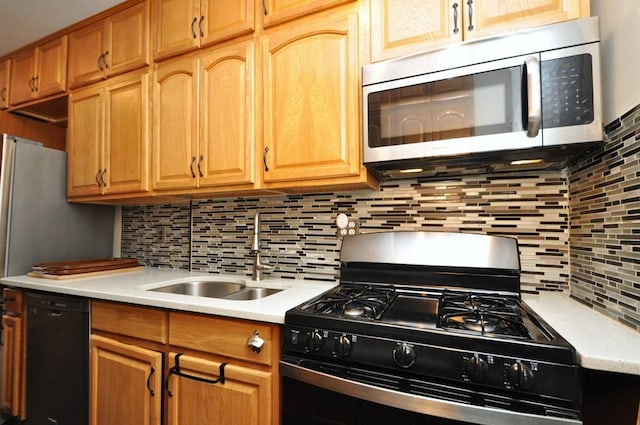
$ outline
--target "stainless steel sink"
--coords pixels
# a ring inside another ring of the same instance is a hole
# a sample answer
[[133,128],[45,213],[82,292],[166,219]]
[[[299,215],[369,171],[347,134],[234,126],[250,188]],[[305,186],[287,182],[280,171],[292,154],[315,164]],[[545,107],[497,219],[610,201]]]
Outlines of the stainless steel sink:
[[252,287],[246,287],[245,283],[211,280],[203,280],[201,281],[190,281],[180,282],[161,287],[149,289],[149,290],[158,292],[214,298],[233,300],[256,300],[276,293],[282,291],[279,289]]
[[249,288],[245,288],[237,292],[227,295],[221,298],[232,300],[254,300],[258,299],[277,293],[281,291],[280,289],[264,288],[259,288],[251,287]]

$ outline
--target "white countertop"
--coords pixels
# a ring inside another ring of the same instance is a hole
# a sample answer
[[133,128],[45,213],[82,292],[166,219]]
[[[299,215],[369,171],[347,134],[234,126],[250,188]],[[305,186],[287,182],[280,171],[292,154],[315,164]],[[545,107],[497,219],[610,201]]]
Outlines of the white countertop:
[[[332,288],[338,283],[269,278],[256,282],[247,277],[236,275],[211,274],[172,269],[154,268],[146,268],[139,271],[130,271],[98,276],[59,280],[30,277],[25,275],[2,278],[0,282],[5,285],[27,289],[47,291],[58,293],[92,298],[216,315],[274,323],[283,323],[286,311]],[[239,301],[157,292],[148,290],[184,280],[198,280],[202,278],[236,282],[244,282],[248,286],[255,286],[282,289],[281,292],[256,300]]]
[[571,298],[567,294],[552,292],[542,292],[538,295],[523,294],[523,298],[526,303],[570,343],[576,349],[580,366],[589,369],[640,375],[640,333],[590,308]]

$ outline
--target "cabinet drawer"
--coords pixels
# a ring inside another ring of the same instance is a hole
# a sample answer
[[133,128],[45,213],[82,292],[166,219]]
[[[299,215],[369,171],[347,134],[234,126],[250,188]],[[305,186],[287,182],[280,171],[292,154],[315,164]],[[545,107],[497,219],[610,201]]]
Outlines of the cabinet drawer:
[[[169,316],[170,327],[169,332],[169,343],[173,346],[182,347],[270,366],[279,358],[277,352],[279,341],[279,326],[264,323],[187,313],[171,312]],[[259,353],[254,353],[247,344],[247,340],[253,335],[256,330],[264,341],[264,345]]]
[[23,311],[23,294],[21,290],[9,288],[3,288],[4,314],[21,315]]
[[94,301],[92,304],[92,329],[104,331],[161,343],[167,343],[167,314],[165,310],[148,307],[143,307],[117,303]]

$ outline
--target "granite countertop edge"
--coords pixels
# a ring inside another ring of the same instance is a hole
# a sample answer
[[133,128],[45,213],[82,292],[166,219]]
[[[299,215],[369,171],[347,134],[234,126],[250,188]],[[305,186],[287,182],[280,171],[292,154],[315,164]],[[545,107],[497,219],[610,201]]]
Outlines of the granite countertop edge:
[[538,294],[523,294],[523,300],[544,320],[551,326],[575,348],[580,366],[588,369],[636,375],[640,375],[640,333],[625,325],[591,308],[572,298],[566,293],[542,291]]

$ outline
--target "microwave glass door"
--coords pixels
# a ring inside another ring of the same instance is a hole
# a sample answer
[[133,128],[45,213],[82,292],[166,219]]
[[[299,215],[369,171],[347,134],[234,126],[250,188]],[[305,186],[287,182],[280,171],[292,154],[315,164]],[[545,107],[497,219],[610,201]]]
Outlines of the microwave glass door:
[[364,87],[365,119],[365,162],[448,155],[513,148],[524,148],[542,145],[541,136],[527,137],[528,110],[527,81],[525,57],[521,57],[385,82]]
[[448,139],[524,131],[522,112],[521,85],[523,66],[512,67],[474,74],[371,93],[368,98],[369,124],[369,147],[375,147],[427,142]]

